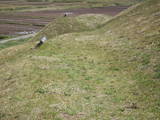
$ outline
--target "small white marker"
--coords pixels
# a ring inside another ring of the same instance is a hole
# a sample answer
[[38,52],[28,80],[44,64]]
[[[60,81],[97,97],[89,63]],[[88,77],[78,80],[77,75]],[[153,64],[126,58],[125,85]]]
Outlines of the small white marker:
[[45,35],[44,37],[42,37],[40,41],[44,43],[47,39]]

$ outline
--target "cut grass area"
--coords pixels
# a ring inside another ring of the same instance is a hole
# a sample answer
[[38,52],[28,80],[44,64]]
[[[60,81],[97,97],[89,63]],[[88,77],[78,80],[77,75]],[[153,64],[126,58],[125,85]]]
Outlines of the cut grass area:
[[14,46],[26,43],[26,41],[27,43],[29,39],[23,39],[21,40],[17,40],[9,41],[5,43],[0,43],[0,50],[13,46]]
[[[103,24],[103,27],[99,27],[93,31],[83,31],[87,28],[85,24],[79,24],[84,22],[78,18],[78,20],[67,18],[73,21],[71,25],[76,25],[80,30],[65,25],[66,19],[56,22],[57,25],[53,24],[53,31],[47,31],[47,29],[52,27],[48,26],[39,33],[47,32],[50,36],[50,38],[44,45],[37,49],[31,50],[30,48],[36,44],[36,41],[29,42],[18,46],[7,48],[0,51],[0,78],[0,91],[0,104],[0,119],[4,120],[9,119],[38,120],[50,119],[61,120],[90,120],[94,119],[99,120],[108,120],[112,119],[129,120],[158,120],[160,117],[159,113],[160,111],[160,96],[159,67],[160,63],[159,38],[160,33],[157,25],[160,18],[157,14],[159,14],[159,0],[151,0],[128,10],[120,15]],[[63,28],[63,32],[58,28]],[[70,31],[66,31],[67,27]],[[82,22],[76,22],[80,20]]]

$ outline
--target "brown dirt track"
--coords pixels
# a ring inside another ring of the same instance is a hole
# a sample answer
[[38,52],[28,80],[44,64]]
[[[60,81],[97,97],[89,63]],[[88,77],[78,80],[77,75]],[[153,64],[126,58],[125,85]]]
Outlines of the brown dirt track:
[[115,15],[127,8],[129,7],[123,6],[112,6],[112,7],[94,8],[88,8],[68,10],[51,10],[26,12],[1,12],[0,15],[0,35],[17,35],[17,32],[32,31],[36,31],[36,32],[46,25],[47,24],[52,21],[53,21],[54,18],[62,16],[66,12],[71,12],[73,13],[72,16],[76,16],[82,14],[92,14],[90,13],[99,14],[105,14],[114,16]]

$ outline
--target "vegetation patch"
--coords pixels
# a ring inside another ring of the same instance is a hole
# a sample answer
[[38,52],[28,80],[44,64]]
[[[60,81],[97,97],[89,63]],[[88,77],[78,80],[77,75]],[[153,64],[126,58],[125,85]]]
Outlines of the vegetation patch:
[[2,39],[6,39],[10,37],[5,35],[4,35],[0,35],[0,40]]
[[[2,120],[11,119],[37,119],[42,120],[46,119],[67,120],[88,120],[93,119],[100,120],[107,119],[138,120],[156,120],[160,118],[159,111],[160,113],[160,97],[160,86],[159,77],[154,75],[159,74],[159,42],[158,40],[159,34],[158,22],[155,22],[160,19],[160,16],[154,16],[155,11],[160,11],[160,0],[149,0],[133,7],[108,21],[108,16],[106,19],[106,23],[103,17],[99,23],[100,18],[97,19],[97,24],[93,27],[92,22],[95,23],[95,17],[89,16],[88,20],[77,18],[61,18],[47,26],[34,37],[33,40],[24,44],[7,48],[0,51],[0,78],[0,102],[3,103],[0,108],[0,116]],[[45,35],[49,38],[42,46],[37,49],[30,49],[31,47],[36,45],[37,41]],[[100,23],[103,19],[105,23]],[[86,26],[84,21],[88,21]],[[90,21],[93,17],[94,21]],[[157,34],[152,37],[153,34]]]
[[29,39],[22,39],[24,40],[19,40],[9,41],[5,43],[0,43],[0,50],[13,46],[19,45],[27,42]]

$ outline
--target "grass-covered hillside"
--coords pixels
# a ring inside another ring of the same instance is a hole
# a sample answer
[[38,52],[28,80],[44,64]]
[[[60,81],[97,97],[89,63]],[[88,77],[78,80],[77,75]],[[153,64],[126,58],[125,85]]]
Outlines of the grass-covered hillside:
[[38,41],[44,36],[48,37],[46,38],[48,39],[52,39],[50,38],[56,37],[62,34],[77,32],[81,32],[95,30],[95,29],[100,27],[108,21],[111,17],[112,16],[100,15],[92,14],[88,14],[86,15],[81,15],[77,17],[60,17],[55,20],[42,29],[33,39],[34,41]]
[[[0,119],[3,120],[83,120],[156,120],[160,119],[160,86],[160,28],[158,27],[160,22],[160,0],[149,0],[145,2],[132,7],[115,17],[106,22],[102,18],[100,26],[99,21],[95,27],[91,21],[95,22],[96,18],[92,17],[93,21],[88,19],[92,16],[86,16],[86,19],[80,19],[85,16],[80,16],[77,18],[65,18],[47,26],[30,42],[20,45],[1,50],[0,55]],[[47,34],[49,39],[39,48],[35,49],[31,49],[38,42],[36,41],[41,34]],[[64,24],[69,22],[73,27]],[[75,29],[76,25],[79,30]],[[92,30],[87,28],[93,28]],[[63,24],[58,24],[62,22]]]

